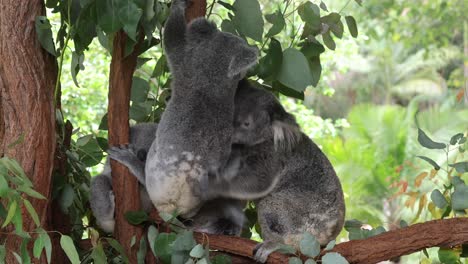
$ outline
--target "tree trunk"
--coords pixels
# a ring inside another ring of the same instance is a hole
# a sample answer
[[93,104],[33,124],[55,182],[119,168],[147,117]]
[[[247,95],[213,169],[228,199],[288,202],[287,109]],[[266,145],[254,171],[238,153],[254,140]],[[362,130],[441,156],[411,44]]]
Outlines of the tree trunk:
[[[0,125],[0,155],[9,157],[17,160],[33,183],[35,190],[50,199],[51,174],[53,166],[55,147],[55,118],[53,98],[55,83],[57,76],[56,59],[41,48],[35,30],[35,17],[46,13],[42,0],[33,0],[20,2],[12,0],[0,0]],[[47,210],[48,200],[39,200],[28,197],[39,216],[43,227],[47,229]],[[10,234],[7,241],[7,254],[6,263],[17,263],[12,252],[18,252],[22,240]],[[36,227],[26,210],[22,207],[23,225],[24,231],[33,231]],[[7,146],[22,136],[25,140],[11,148]]]

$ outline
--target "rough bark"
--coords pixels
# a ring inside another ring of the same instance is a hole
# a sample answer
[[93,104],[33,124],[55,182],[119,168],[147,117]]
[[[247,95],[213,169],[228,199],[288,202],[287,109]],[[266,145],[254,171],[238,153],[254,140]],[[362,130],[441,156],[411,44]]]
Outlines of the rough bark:
[[187,23],[196,18],[205,16],[206,12],[206,0],[192,0],[192,4],[190,6],[186,11],[186,19]]
[[[35,28],[35,17],[45,13],[42,0],[24,1],[20,4],[13,0],[0,0],[0,102],[1,106],[0,127],[0,154],[17,160],[33,183],[35,190],[46,197],[50,197],[50,187],[55,148],[55,130],[53,98],[54,88],[57,75],[57,68],[55,58],[42,49],[37,39]],[[39,200],[28,197],[39,216],[43,227],[47,228],[46,216],[48,200]],[[19,252],[21,240],[9,235],[6,246],[8,251],[6,263],[16,263],[12,251]],[[26,210],[22,207],[23,225],[24,231],[33,231],[36,227]],[[25,136],[23,142],[11,148],[7,147],[21,136]]]
[[[112,59],[110,69],[108,118],[109,138],[109,146],[129,143],[129,109],[130,93],[133,75],[137,61],[137,52],[135,51],[125,57],[125,48],[127,37],[123,30],[115,34],[113,45]],[[136,254],[138,250],[137,246],[131,247],[130,242],[134,235],[139,242],[143,232],[142,228],[136,227],[130,224],[125,220],[124,215],[127,211],[132,211],[139,210],[140,206],[138,182],[135,177],[131,176],[127,168],[115,161],[111,160],[112,179],[115,198],[115,218],[116,222],[115,226],[114,235],[124,248],[131,263],[137,263]]]

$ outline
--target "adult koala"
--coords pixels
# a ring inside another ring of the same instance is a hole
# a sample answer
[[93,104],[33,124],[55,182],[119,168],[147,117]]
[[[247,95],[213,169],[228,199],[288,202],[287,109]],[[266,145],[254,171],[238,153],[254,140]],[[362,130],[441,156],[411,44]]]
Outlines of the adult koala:
[[158,211],[171,213],[175,211],[185,218],[195,215],[203,202],[200,193],[208,179],[208,175],[219,176],[219,170],[227,162],[231,149],[232,123],[234,111],[234,96],[238,82],[250,66],[256,63],[258,50],[248,46],[246,42],[237,36],[219,31],[214,24],[203,18],[194,19],[187,27],[185,23],[185,8],[188,1],[174,0],[171,7],[171,12],[164,29],[164,44],[171,72],[173,76],[171,100],[161,118],[155,139],[148,153],[145,169],[147,192]]
[[[115,225],[114,214],[115,207],[109,158],[116,160],[126,165],[132,174],[137,178],[140,183],[140,198],[142,202],[142,208],[149,212],[153,207],[145,187],[145,180],[144,169],[147,153],[152,142],[154,141],[158,125],[155,123],[142,123],[134,126],[130,127],[130,143],[128,147],[111,147],[108,151],[109,155],[104,167],[104,171],[100,174],[92,178],[90,188],[91,190],[90,203],[93,214],[95,216],[98,226],[108,233],[113,233]],[[185,219],[184,223],[191,230],[213,234],[236,235],[240,235],[243,225],[245,221],[243,211],[246,202],[230,199],[214,199],[204,204],[198,213],[190,219]]]
[[[306,232],[313,234],[321,245],[325,245],[339,234],[344,222],[345,210],[344,198],[340,182],[330,162],[320,149],[305,134],[301,133],[293,116],[287,113],[275,97],[270,93],[264,90],[252,87],[248,82],[241,82],[236,95],[236,107],[234,135],[234,143],[244,145],[244,153],[255,152],[258,146],[262,144],[269,144],[275,148],[281,162],[284,166],[280,173],[279,180],[274,189],[264,197],[255,201],[256,206],[264,240],[255,250],[255,259],[260,262],[265,262],[269,254],[275,250],[280,243],[291,245],[298,249],[302,236]],[[256,180],[256,174],[260,173],[265,166],[261,163],[251,164],[250,171],[254,172],[250,177]]]

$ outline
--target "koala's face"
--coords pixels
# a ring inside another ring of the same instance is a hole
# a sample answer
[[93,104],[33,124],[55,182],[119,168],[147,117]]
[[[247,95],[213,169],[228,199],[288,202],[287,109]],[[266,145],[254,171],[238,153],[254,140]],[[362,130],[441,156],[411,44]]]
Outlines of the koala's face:
[[259,107],[249,107],[242,104],[238,106],[236,104],[236,110],[234,120],[234,128],[233,143],[238,144],[242,144],[252,146],[263,142],[274,137],[271,129],[271,122],[269,113]]
[[188,27],[187,38],[188,43],[187,47],[192,55],[189,62],[193,67],[202,72],[208,78],[226,78],[233,79],[237,81],[241,79],[248,69],[248,68],[256,63],[258,51],[257,49],[249,46],[246,41],[232,34],[219,31],[214,24],[204,19],[200,18],[192,21]]

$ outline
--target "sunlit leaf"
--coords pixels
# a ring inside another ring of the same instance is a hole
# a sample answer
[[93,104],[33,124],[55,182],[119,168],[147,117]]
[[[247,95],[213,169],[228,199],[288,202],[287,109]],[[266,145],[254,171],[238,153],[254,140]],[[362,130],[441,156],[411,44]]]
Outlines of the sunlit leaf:
[[38,39],[42,47],[48,52],[54,56],[56,56],[56,53],[51,29],[52,27],[48,19],[44,16],[37,16],[35,20],[35,26],[36,32],[38,36]]
[[205,251],[202,245],[201,244],[197,244],[190,252],[189,255],[194,258],[202,258],[204,256],[205,252]]
[[287,48],[283,53],[283,58],[281,68],[278,76],[278,80],[283,84],[300,92],[304,91],[306,87],[312,83],[312,77],[310,71],[309,64],[306,58],[303,53],[293,48]]
[[143,12],[136,4],[131,1],[126,1],[120,8],[118,12],[120,21],[123,25],[123,29],[132,40],[136,40],[136,35],[138,23],[143,13]]
[[68,236],[66,235],[62,235],[60,240],[60,244],[62,248],[66,254],[68,258],[72,264],[77,264],[81,263],[79,259],[79,256],[75,246],[72,239]]
[[7,216],[4,222],[3,223],[2,228],[5,228],[11,221],[16,212],[17,207],[17,203],[16,200],[13,200],[10,204],[8,208],[8,211]]
[[98,243],[98,245],[92,249],[91,256],[94,261],[94,263],[108,263],[107,260],[102,243]]
[[345,18],[346,24],[347,22],[348,29],[352,37],[356,38],[358,35],[358,31],[357,24],[354,18],[355,17],[350,16],[346,16]]
[[36,211],[32,205],[27,199],[23,199],[23,203],[28,212],[36,225],[38,228],[41,224],[40,221],[39,216],[38,216]]
[[449,249],[444,249],[440,248],[438,252],[438,257],[440,262],[443,263],[459,263],[459,253],[453,250]]
[[417,157],[426,161],[431,164],[434,168],[436,170],[440,170],[440,167],[436,162],[429,158],[424,156],[417,156]]
[[257,0],[236,0],[233,5],[234,9],[234,16],[232,20],[238,32],[259,42],[263,41],[262,40],[264,25],[263,16],[260,9],[260,6]]
[[157,229],[152,225],[148,228],[148,235],[147,233],[148,240],[151,250],[156,257],[156,253],[154,245],[156,239],[159,233]]
[[301,18],[306,24],[308,28],[309,34],[314,35],[320,33],[322,27],[320,19],[320,10],[318,6],[309,1],[302,3],[298,8],[298,13]]
[[308,233],[304,233],[303,236],[302,240],[300,242],[300,252],[309,257],[317,257],[320,252],[320,244],[317,240],[312,234]]

